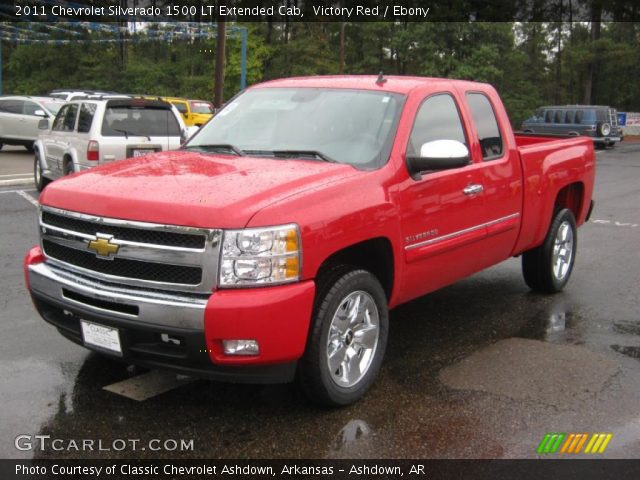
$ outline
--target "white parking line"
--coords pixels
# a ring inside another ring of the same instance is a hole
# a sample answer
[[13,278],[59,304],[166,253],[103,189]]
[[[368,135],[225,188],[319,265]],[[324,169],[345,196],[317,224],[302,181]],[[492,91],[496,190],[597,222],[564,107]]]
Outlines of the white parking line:
[[31,196],[23,191],[24,190],[19,190],[14,193],[16,193],[28,201],[37,208],[39,207],[39,202]]
[[18,193],[18,191],[29,192],[37,191],[34,189],[22,189],[20,190],[12,190],[0,191],[0,194],[11,193]]
[[638,224],[627,222],[622,222],[611,220],[607,220],[595,219],[590,221],[592,222],[590,223],[608,225],[619,227],[637,228],[640,225]]
[[29,177],[24,177],[0,180],[0,186],[11,186],[24,185],[33,184],[33,180],[31,176]]
[[23,174],[10,174],[0,175],[0,177],[28,177],[30,178],[34,175],[30,173],[25,173]]

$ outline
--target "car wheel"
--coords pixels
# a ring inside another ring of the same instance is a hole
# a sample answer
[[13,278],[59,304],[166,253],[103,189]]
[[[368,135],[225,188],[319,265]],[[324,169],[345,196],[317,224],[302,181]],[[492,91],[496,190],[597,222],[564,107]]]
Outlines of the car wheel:
[[524,253],[522,257],[522,265],[523,275],[526,283],[532,290],[545,293],[555,293],[561,291],[567,283],[573,270],[577,248],[577,231],[575,217],[569,209],[560,209],[555,215],[543,244],[536,248]]
[[0,143],[0,149],[1,151],[3,147],[3,143]]
[[305,354],[299,365],[298,383],[309,399],[318,404],[331,407],[348,405],[359,400],[373,383],[379,372],[386,347],[388,331],[388,312],[386,295],[377,278],[367,271],[348,267],[338,267],[319,278],[312,325]]
[[73,163],[71,159],[68,158],[64,160],[63,169],[63,175],[69,175],[74,172]]
[[41,162],[39,160],[39,156],[36,150],[34,160],[34,181],[37,191],[41,192],[44,188],[50,181],[43,175]]

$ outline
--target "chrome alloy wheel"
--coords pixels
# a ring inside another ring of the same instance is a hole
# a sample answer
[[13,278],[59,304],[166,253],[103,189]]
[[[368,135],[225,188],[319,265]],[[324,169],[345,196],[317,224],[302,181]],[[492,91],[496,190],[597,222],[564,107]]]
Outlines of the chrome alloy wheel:
[[327,363],[331,378],[336,385],[346,388],[356,385],[366,374],[375,356],[380,332],[380,321],[378,309],[373,298],[369,293],[362,291],[354,291],[341,300],[333,316],[329,329],[327,343]]
[[558,229],[554,243],[552,261],[552,265],[554,277],[559,281],[562,281],[570,271],[574,247],[574,240],[572,227],[569,222],[563,221]]
[[40,163],[38,159],[36,157],[35,164],[35,182],[36,184],[40,184],[42,175],[42,168]]

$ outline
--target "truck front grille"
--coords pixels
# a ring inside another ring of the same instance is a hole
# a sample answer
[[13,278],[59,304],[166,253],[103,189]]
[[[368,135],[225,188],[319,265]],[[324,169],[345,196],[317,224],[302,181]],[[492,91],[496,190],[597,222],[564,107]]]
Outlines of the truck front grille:
[[[220,242],[222,234],[221,230],[158,224],[99,217],[42,206],[40,220],[41,245],[48,262],[56,263],[60,267],[102,280],[130,286],[207,294],[216,288]],[[91,246],[102,238],[113,251],[107,253],[99,251]]]
[[63,229],[92,235],[98,232],[115,236],[120,239],[135,242],[198,249],[204,249],[206,237],[202,235],[187,234],[163,231],[145,230],[125,227],[94,222],[43,211],[42,216],[43,223]]
[[95,254],[64,246],[48,240],[43,240],[43,251],[49,257],[77,267],[113,276],[157,282],[191,285],[197,285],[201,283],[202,277],[202,268],[196,267],[164,264],[117,258],[107,261],[97,258]]

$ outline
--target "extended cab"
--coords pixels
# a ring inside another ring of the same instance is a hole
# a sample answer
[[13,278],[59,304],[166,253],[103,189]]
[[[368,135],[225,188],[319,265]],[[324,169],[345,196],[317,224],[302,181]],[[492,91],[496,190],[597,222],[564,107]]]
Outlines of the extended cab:
[[500,98],[491,86],[474,82],[406,77],[339,76],[283,79],[254,86],[231,101],[179,151],[159,153],[108,165],[63,178],[46,187],[40,198],[40,245],[28,251],[24,265],[27,284],[38,312],[67,338],[90,349],[142,366],[167,368],[212,379],[251,382],[297,382],[312,400],[329,405],[346,405],[360,398],[378,375],[388,338],[388,310],[509,258],[522,255],[524,279],[533,290],[552,293],[563,289],[571,274],[576,256],[577,229],[591,212],[595,166],[591,139],[514,135]]

